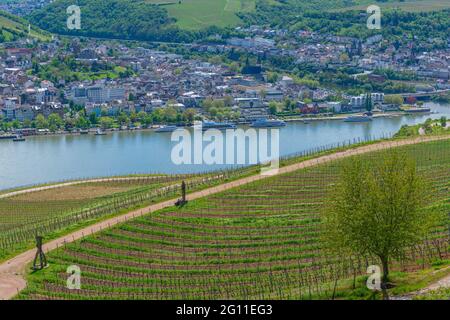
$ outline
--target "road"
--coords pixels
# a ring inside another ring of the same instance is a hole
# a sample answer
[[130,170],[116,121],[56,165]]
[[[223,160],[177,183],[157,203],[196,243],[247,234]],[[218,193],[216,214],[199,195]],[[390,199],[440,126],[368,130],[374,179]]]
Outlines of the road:
[[[342,151],[312,159],[300,162],[295,164],[280,168],[277,175],[293,172],[301,169],[310,167],[340,159],[371,152],[420,143],[423,142],[450,139],[450,136],[436,136],[432,137],[420,137],[412,139],[395,141],[386,141]],[[0,265],[0,300],[11,299],[27,286],[25,279],[27,265],[33,261],[36,250],[32,249],[25,252],[1,264]],[[154,212],[165,208],[172,207],[177,199],[172,199],[140,209],[106,220],[72,233],[66,236],[51,241],[43,245],[44,252],[48,252],[56,249],[67,243],[73,242],[91,234],[99,232],[134,218]],[[266,178],[268,177],[264,175],[255,175],[193,193],[187,196],[187,200],[194,200],[218,193]]]
[[[450,288],[450,275],[447,276],[435,282],[420,290],[406,294],[402,295],[396,296],[391,297],[391,300],[412,300],[416,297],[420,297],[421,295],[425,295],[442,288]],[[450,266],[445,269],[450,269]]]

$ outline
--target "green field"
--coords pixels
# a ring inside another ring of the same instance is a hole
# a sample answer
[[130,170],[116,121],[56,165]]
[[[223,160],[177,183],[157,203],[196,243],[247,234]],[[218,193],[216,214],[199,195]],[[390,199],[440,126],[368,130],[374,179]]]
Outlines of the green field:
[[[24,299],[288,299],[331,298],[335,279],[340,289],[350,278],[365,274],[368,265],[373,263],[373,257],[348,257],[337,259],[323,251],[320,239],[320,214],[329,192],[335,187],[343,163],[353,159],[348,158],[287,174],[265,179],[206,198],[191,202],[181,209],[169,208],[128,222],[54,251],[49,256],[50,268],[28,275],[28,288],[18,297]],[[414,271],[449,258],[447,225],[444,219],[450,208],[450,140],[425,143],[397,148],[416,159],[419,172],[429,179],[434,193],[426,210],[437,210],[443,214],[443,219],[427,242],[411,249],[407,257],[392,263],[391,269],[398,271]],[[66,290],[66,268],[72,265],[80,266],[82,273],[82,290]],[[368,161],[378,161],[387,150],[358,156]]]
[[32,26],[30,31],[29,28],[29,23],[25,20],[2,11],[0,11],[0,21],[1,33],[3,37],[4,41],[12,41],[17,38],[28,36],[32,38],[36,38],[40,40],[46,41],[51,39],[51,35],[33,26]]
[[381,2],[366,0],[360,0],[361,5],[351,6],[342,10],[351,10],[355,9],[358,10],[362,10],[366,9],[368,5],[376,4],[382,8],[387,8],[391,9],[396,8],[403,10],[403,11],[414,12],[436,11],[450,8],[450,0],[413,0],[397,1]]
[[181,180],[185,180],[191,191],[200,189],[214,184],[221,183],[232,177],[251,172],[255,169],[244,169],[239,171],[215,173],[200,175],[143,176],[137,177],[128,177],[124,180],[113,179],[105,182],[89,182],[41,191],[32,192],[0,199],[0,261],[28,248],[33,246],[35,233],[43,236],[48,240],[64,233],[93,223],[100,220],[133,208],[145,206],[169,198],[177,197],[180,192]]
[[[183,0],[180,5],[177,1],[164,7],[169,11],[169,15],[177,19],[177,25],[183,28],[191,30],[194,29],[199,29],[210,26],[215,26],[224,27],[238,24],[240,20],[236,13],[239,12],[249,12],[255,10],[255,0]],[[148,0],[151,2],[162,2],[164,1],[152,0]],[[166,3],[170,3],[172,1],[166,1]]]

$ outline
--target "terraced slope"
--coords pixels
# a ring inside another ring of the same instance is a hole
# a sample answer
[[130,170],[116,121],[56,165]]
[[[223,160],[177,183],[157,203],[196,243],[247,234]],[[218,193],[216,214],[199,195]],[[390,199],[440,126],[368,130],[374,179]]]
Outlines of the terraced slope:
[[184,0],[180,2],[178,1],[169,5],[165,6],[170,16],[174,17],[177,21],[178,26],[189,30],[194,29],[199,29],[210,26],[216,26],[223,27],[238,25],[241,21],[236,14],[240,12],[253,12],[255,9],[255,0],[216,0],[212,1],[208,0]]
[[[26,299],[180,299],[274,299],[330,298],[336,279],[346,279],[365,273],[367,265],[372,263],[371,257],[345,258],[337,259],[326,254],[321,247],[319,228],[320,224],[320,212],[329,190],[334,188],[343,161],[353,161],[347,158],[248,184],[207,198],[194,201],[181,209],[169,208],[134,220],[61,248],[49,255],[50,267],[28,277],[29,285],[20,297]],[[432,182],[433,194],[429,209],[439,210],[444,214],[448,213],[450,208],[450,140],[442,140],[397,148],[415,157],[419,170]],[[429,240],[422,245],[411,249],[408,257],[393,263],[392,268],[399,270],[414,270],[427,265],[433,261],[449,257],[448,244],[447,222],[443,220]],[[78,265],[82,271],[82,290],[66,290],[66,268],[71,265]],[[359,156],[371,161],[377,161],[384,150]]]
[[199,175],[145,176],[137,177],[119,178],[72,184],[57,188],[46,189],[45,187],[32,192],[14,194],[8,197],[0,196],[0,260],[13,253],[34,245],[34,238],[36,233],[49,239],[66,229],[72,229],[118,213],[126,209],[138,206],[144,206],[179,194],[180,184],[183,179],[193,190],[209,185],[222,182],[234,174],[240,175],[244,171],[226,172]]
[[27,37],[34,38],[45,41],[51,39],[51,35],[48,33],[34,26],[31,26],[28,21],[0,10],[0,42],[13,41],[18,39]]

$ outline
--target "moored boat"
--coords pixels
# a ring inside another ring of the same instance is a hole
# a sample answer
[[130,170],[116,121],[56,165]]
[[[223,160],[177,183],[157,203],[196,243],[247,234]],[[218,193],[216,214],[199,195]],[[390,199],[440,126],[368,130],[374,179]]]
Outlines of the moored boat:
[[0,140],[12,139],[16,138],[16,135],[4,134],[2,135],[0,135]]
[[416,107],[412,108],[404,109],[405,112],[410,113],[427,113],[431,112],[431,108],[421,107]]
[[178,129],[179,129],[179,127],[171,125],[167,125],[169,126],[162,126],[156,129],[155,132],[161,133],[168,132],[172,132]]
[[222,130],[231,129],[236,129],[237,127],[235,124],[231,123],[223,122],[205,121],[202,125],[202,130],[207,131],[205,130],[214,129]]
[[13,138],[13,142],[23,142],[27,140],[22,136],[18,136],[20,135],[16,136],[17,137]]
[[100,129],[97,129],[96,133],[94,134],[97,136],[102,136],[107,135],[107,133]]
[[286,123],[284,121],[278,120],[260,119],[258,119],[250,125],[251,127],[256,128],[265,128],[278,127],[282,127],[286,126]]
[[372,117],[371,116],[363,115],[360,115],[356,116],[352,116],[348,117],[343,121],[348,122],[368,122],[372,121]]

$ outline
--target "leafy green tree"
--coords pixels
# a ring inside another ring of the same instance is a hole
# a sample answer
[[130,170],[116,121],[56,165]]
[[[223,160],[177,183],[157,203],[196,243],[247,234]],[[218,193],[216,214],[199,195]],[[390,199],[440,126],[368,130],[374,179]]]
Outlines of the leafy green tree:
[[118,115],[117,119],[118,123],[122,126],[124,125],[128,125],[130,122],[130,120],[128,116],[123,112],[122,112]]
[[18,120],[14,120],[13,122],[12,120],[11,126],[12,124],[12,128],[17,129],[19,129],[21,125],[19,121]]
[[273,115],[275,115],[278,111],[277,103],[275,101],[271,101],[270,103],[269,101],[269,112]]
[[371,94],[369,94],[371,93],[367,94],[366,99],[366,109],[369,113],[370,112],[373,110],[373,106]]
[[177,119],[177,111],[175,107],[171,106],[167,106],[167,107],[163,109],[163,117],[164,121],[169,122],[175,122]]
[[42,114],[38,114],[35,119],[35,127],[38,129],[44,129],[48,128],[49,123],[48,122]]
[[32,126],[32,121],[28,119],[25,119],[23,122],[23,127],[26,128],[31,128]]
[[402,105],[404,101],[402,96],[400,95],[388,95],[386,96],[385,97],[385,103],[390,104],[398,105]]
[[140,121],[141,121],[142,124],[146,127],[150,126],[153,122],[154,120],[152,115],[146,113],[145,116],[142,117]]
[[367,161],[361,158],[355,158],[345,164],[338,184],[334,189],[323,215],[323,231],[325,242],[332,249],[340,254],[348,254],[377,257],[383,267],[382,288],[384,299],[388,299],[387,288],[389,276],[389,264],[392,259],[404,255],[407,249],[421,242],[436,222],[436,215],[424,208],[428,198],[427,183],[417,172],[416,165],[413,160],[404,154],[396,151],[387,151],[380,161]]
[[189,108],[184,111],[183,115],[187,122],[192,123],[194,120],[195,116],[197,113],[197,111],[196,110],[192,108]]
[[99,124],[102,129],[108,129],[112,128],[114,124],[114,120],[110,117],[101,117],[99,121]]
[[62,128],[64,124],[64,122],[58,114],[54,113],[53,113],[49,115],[48,119],[47,119],[50,131],[54,132]]
[[89,122],[84,116],[80,116],[76,119],[75,126],[80,129],[85,129],[89,128]]
[[98,119],[97,115],[93,112],[90,114],[89,115],[89,122],[94,125],[96,125],[98,123]]

